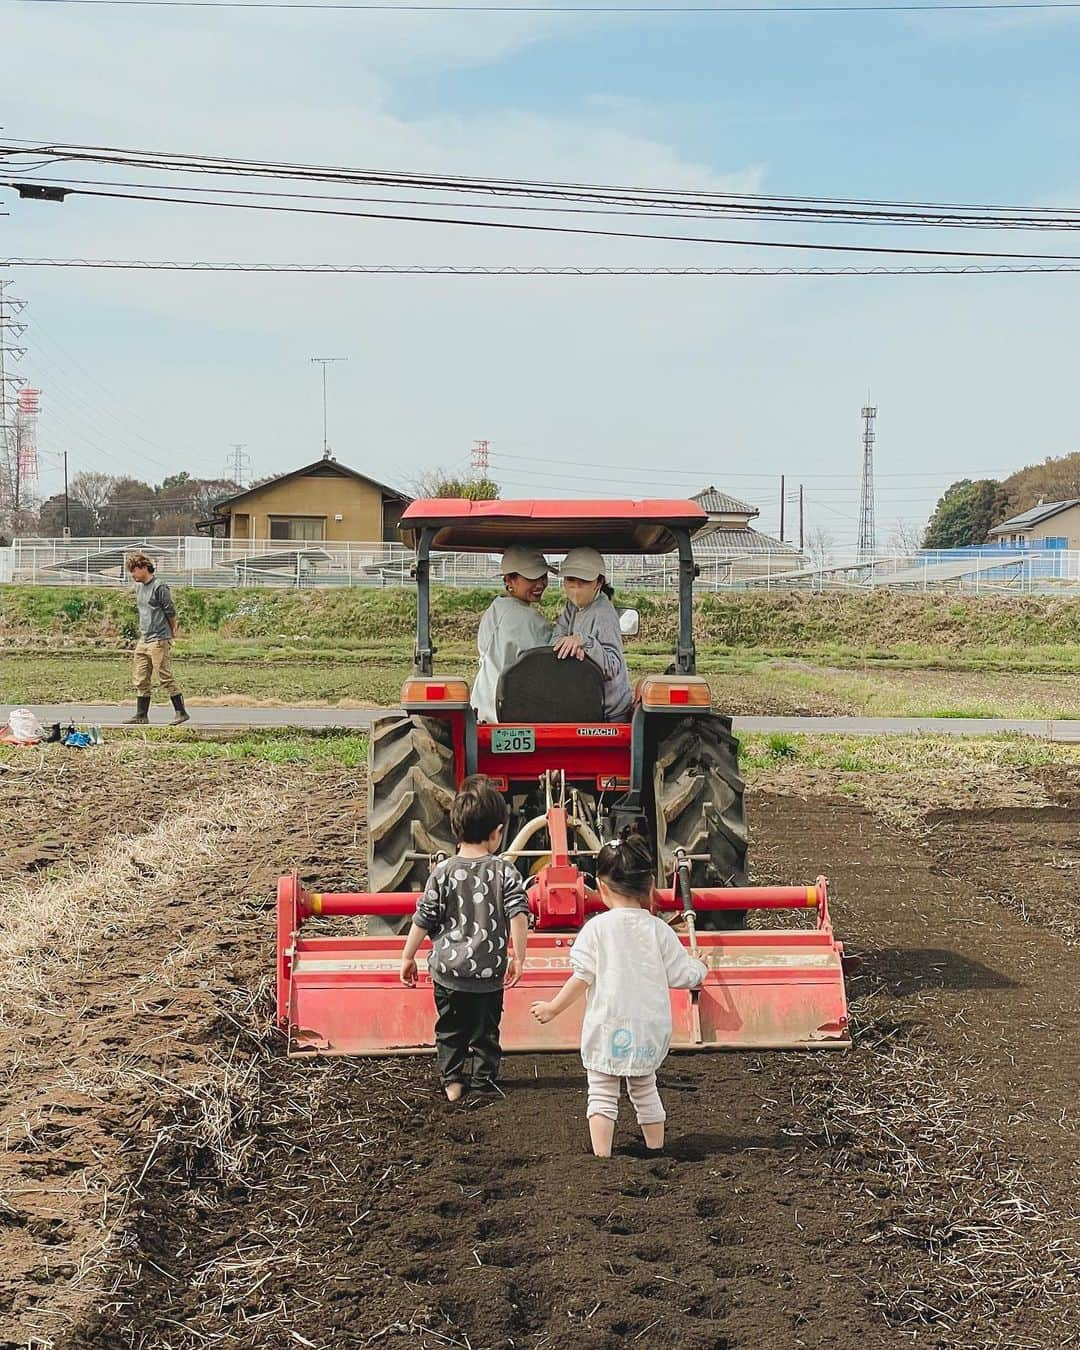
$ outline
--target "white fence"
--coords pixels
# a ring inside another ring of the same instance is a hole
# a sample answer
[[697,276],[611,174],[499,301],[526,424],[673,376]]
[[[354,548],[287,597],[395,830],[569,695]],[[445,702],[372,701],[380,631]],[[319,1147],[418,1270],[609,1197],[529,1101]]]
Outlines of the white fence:
[[[124,559],[138,549],[153,555],[159,576],[172,584],[202,587],[270,587],[401,586],[411,584],[413,554],[402,545],[364,542],[316,543],[277,541],[243,544],[203,536],[85,539],[19,539],[0,551],[0,583],[124,586]],[[816,590],[865,590],[883,586],[898,589],[976,592],[1080,594],[1080,551],[991,547],[864,557],[853,551],[834,550],[828,558],[816,560],[796,551],[718,551],[704,542],[697,550],[701,590],[776,588]],[[624,589],[675,590],[678,577],[677,557],[670,555],[608,557],[611,582]],[[498,587],[498,554],[442,553],[432,555],[431,574],[435,583],[464,587]]]

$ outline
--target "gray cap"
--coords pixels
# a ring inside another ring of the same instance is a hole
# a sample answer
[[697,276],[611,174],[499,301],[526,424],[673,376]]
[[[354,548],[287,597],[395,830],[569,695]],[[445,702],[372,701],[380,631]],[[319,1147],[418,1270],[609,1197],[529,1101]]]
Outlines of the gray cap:
[[542,554],[522,546],[512,546],[504,552],[500,564],[500,574],[504,576],[515,573],[531,580],[535,580],[546,574],[552,569]]
[[601,576],[606,576],[606,565],[603,556],[597,550],[587,547],[579,547],[570,551],[560,565],[561,576],[590,581],[596,580]]

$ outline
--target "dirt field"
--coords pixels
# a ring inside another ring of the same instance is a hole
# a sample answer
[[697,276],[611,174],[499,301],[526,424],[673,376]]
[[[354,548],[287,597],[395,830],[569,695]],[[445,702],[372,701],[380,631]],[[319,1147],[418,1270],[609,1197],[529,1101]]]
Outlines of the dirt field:
[[861,964],[851,979],[857,1046],[849,1054],[672,1056],[661,1075],[670,1117],[668,1157],[641,1158],[626,1127],[615,1159],[603,1165],[587,1154],[580,1066],[573,1057],[512,1057],[502,1100],[451,1114],[440,1101],[428,1061],[288,1063],[268,1026],[272,881],[291,864],[318,890],[362,884],[363,772],[141,757],[111,749],[76,760],[60,751],[0,774],[0,830],[7,845],[0,880],[0,1346],[43,1347],[579,1347],[1059,1347],[1080,1344],[1080,1030],[1077,1026],[1080,912],[1080,767],[1008,771],[973,810],[938,801],[902,829],[841,795],[800,795],[786,778],[749,796],[757,881],[831,877],[836,928]]

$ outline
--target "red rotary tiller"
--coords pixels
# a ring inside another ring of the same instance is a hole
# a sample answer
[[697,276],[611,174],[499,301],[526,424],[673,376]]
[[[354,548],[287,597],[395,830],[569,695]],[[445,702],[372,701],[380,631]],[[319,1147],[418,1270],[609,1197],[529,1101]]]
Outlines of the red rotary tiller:
[[[689,886],[690,857],[680,857],[672,888],[656,891],[655,909],[687,924],[680,940],[707,965],[708,975],[700,991],[671,991],[674,1048],[775,1050],[848,1047],[841,944],[834,939],[828,912],[826,879],[820,876],[814,886],[753,886],[694,889]],[[433,1049],[433,1009],[429,977],[422,972],[415,988],[401,986],[398,975],[404,940],[401,936],[320,936],[303,933],[305,922],[316,917],[361,916],[408,919],[421,892],[314,894],[303,889],[295,872],[279,881],[277,899],[277,980],[279,1024],[288,1031],[290,1053],[377,1055],[417,1053]],[[566,807],[552,804],[543,818],[550,841],[550,859],[528,888],[532,924],[525,970],[519,985],[506,991],[501,1037],[504,1050],[551,1051],[577,1048],[581,1011],[541,1026],[528,1012],[532,1001],[552,999],[570,973],[569,948],[588,916],[604,908],[599,896],[569,853]],[[814,910],[813,928],[698,932],[699,917],[709,913],[769,909]]]

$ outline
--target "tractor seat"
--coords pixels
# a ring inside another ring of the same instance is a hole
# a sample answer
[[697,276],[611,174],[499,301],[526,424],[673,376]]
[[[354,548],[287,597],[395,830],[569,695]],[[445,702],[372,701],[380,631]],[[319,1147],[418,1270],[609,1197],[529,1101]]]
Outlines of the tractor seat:
[[551,646],[529,649],[499,677],[496,693],[496,710],[499,723],[595,723],[604,721],[603,676],[598,666],[590,660],[558,659]]

